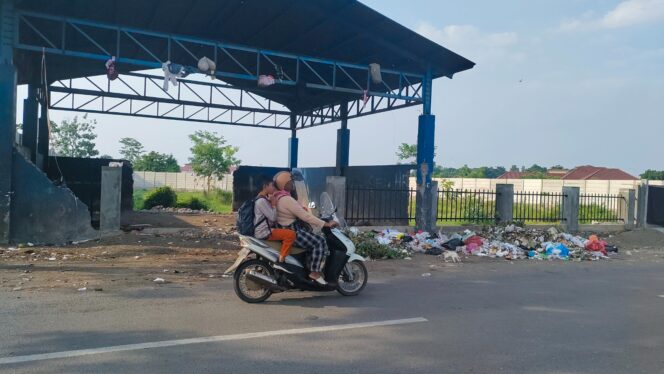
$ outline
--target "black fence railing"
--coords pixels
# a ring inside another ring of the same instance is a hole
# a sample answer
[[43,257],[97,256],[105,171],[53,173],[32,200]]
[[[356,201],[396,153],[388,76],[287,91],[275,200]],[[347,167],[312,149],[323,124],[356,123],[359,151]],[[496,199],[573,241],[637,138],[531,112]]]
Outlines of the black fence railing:
[[621,195],[585,194],[581,194],[579,204],[579,223],[591,223],[595,222],[599,223],[604,222],[615,222],[624,221],[624,204],[625,198]]
[[474,190],[438,190],[437,220],[451,223],[489,223],[495,221],[496,217],[496,191]]
[[412,189],[396,189],[364,188],[348,187],[346,190],[346,209],[345,220],[351,225],[367,226],[388,225],[392,225],[407,226],[414,223],[415,215],[416,190]]
[[513,216],[513,220],[529,223],[546,222],[559,222],[563,220],[562,209],[564,194],[560,193],[521,192],[514,192]]
[[[347,187],[346,192],[345,220],[351,225],[364,226],[379,226],[386,225],[411,226],[415,224],[416,206],[416,189],[361,188]],[[496,204],[497,192],[488,190],[439,190],[436,211],[437,222],[442,225],[467,224],[489,224],[496,221]],[[562,193],[526,192],[514,192],[513,220],[530,224],[563,222],[563,200],[566,196]],[[623,195],[580,194],[579,222],[583,224],[624,221],[625,202]]]

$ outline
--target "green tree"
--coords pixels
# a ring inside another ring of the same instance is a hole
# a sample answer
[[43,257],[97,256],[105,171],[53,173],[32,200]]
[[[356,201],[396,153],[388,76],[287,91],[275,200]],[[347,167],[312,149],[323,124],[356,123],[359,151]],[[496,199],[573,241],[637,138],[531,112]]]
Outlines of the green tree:
[[649,169],[640,175],[641,179],[658,180],[664,180],[664,171],[658,171],[650,169]]
[[548,168],[540,166],[536,164],[533,164],[532,166],[526,169],[526,172],[533,173],[546,173]]
[[104,155],[99,155],[98,158],[101,159],[114,159],[113,157],[107,154],[102,154]]
[[119,141],[122,146],[120,152],[123,158],[129,161],[133,164],[139,159],[144,152],[143,145],[137,140],[133,138],[125,137]]
[[193,143],[191,150],[192,156],[190,159],[193,171],[198,175],[206,177],[208,182],[208,192],[210,188],[211,178],[214,176],[220,179],[229,171],[232,166],[238,165],[241,161],[235,158],[236,153],[240,149],[227,144],[227,142],[223,137],[212,132],[204,131],[197,131],[189,136]]
[[[397,150],[396,155],[399,161],[407,161],[407,162],[415,165],[417,156],[417,144],[401,143],[403,144],[399,145]],[[434,147],[434,158],[436,155],[436,151],[437,147]]]
[[505,168],[501,166],[502,167],[491,167],[487,168],[485,176],[485,178],[493,178],[491,179],[497,178],[507,172]]
[[559,165],[555,165],[550,167],[551,170],[564,170],[565,168],[563,166]]
[[396,155],[399,161],[408,161],[408,163],[415,163],[417,155],[417,144],[412,144],[402,143],[398,148]]
[[53,148],[59,156],[83,158],[91,158],[97,156],[99,153],[94,142],[97,136],[94,132],[97,123],[96,120],[88,120],[85,114],[81,120],[76,116],[71,120],[63,120],[59,125],[51,121],[51,139]]
[[168,172],[179,172],[180,170],[177,161],[172,155],[160,153],[153,151],[140,156],[133,164],[133,169],[139,171]]

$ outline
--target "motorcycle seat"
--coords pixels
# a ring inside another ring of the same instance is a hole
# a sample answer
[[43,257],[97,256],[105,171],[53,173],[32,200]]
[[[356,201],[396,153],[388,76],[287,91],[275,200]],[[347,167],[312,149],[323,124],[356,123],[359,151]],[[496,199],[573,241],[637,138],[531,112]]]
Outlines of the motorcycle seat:
[[[281,241],[271,241],[265,240],[264,243],[274,249],[278,251],[282,250],[281,249]],[[290,255],[295,255],[300,254],[306,252],[306,250],[302,248],[294,246],[292,246],[290,251]]]

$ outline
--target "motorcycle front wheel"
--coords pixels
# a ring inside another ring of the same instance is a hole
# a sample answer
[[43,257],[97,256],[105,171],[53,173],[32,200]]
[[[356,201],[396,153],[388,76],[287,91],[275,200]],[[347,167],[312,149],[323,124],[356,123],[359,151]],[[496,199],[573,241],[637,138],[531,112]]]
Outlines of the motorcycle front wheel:
[[360,293],[366,285],[368,278],[368,272],[363,262],[359,261],[353,261],[346,264],[340,275],[337,287],[337,291],[344,296],[354,296]]
[[259,284],[247,278],[247,274],[251,271],[265,275],[270,277],[274,277],[274,271],[270,265],[263,261],[255,259],[243,262],[237,269],[234,274],[234,289],[237,296],[244,301],[248,303],[259,303],[268,299],[271,295],[272,291],[266,287]]

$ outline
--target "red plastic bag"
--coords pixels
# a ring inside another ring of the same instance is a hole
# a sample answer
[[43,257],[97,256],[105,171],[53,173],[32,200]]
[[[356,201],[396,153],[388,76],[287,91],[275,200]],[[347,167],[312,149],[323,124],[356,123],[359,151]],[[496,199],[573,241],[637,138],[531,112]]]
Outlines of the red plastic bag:
[[470,237],[464,242],[466,245],[473,244],[477,245],[477,247],[481,247],[483,245],[483,241],[482,238],[476,235]]
[[586,250],[593,251],[598,251],[605,255],[609,255],[608,254],[606,250],[606,242],[601,240],[595,235],[591,235],[588,242],[586,243],[585,248]]

